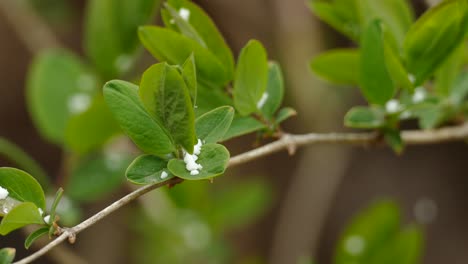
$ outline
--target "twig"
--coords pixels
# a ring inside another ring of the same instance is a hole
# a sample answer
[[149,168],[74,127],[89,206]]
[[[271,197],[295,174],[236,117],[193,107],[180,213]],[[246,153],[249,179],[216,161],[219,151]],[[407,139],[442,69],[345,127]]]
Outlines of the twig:
[[[332,133],[324,134],[314,133],[299,135],[285,134],[281,139],[258,148],[230,158],[229,167],[248,162],[256,159],[288,148],[292,146],[294,147],[317,144],[329,144],[364,145],[376,143],[377,138],[377,134],[373,132],[367,133]],[[77,233],[86,229],[115,211],[150,191],[166,185],[172,186],[183,181],[179,178],[173,178],[165,182],[143,186],[120,199],[78,225],[74,227],[65,229],[61,235],[40,250],[25,258],[15,263],[18,264],[25,264],[30,263],[43,255],[56,246],[68,239],[73,243]],[[439,143],[463,140],[468,138],[468,122],[459,126],[442,128],[442,129],[421,131],[422,130],[406,131],[402,131],[402,138],[407,145],[418,145]]]

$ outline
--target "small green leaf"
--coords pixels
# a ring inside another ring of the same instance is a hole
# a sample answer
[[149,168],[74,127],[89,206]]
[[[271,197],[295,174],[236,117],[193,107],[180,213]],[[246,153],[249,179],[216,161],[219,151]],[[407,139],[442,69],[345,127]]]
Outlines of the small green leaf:
[[[49,229],[48,225],[47,227],[43,227],[36,230],[27,237],[25,241],[24,246],[27,249],[29,249],[32,244],[38,239],[44,235],[48,234],[49,230]],[[2,263],[1,261],[0,263]]]
[[428,79],[453,50],[463,41],[466,29],[468,26],[468,3],[464,0],[450,0],[442,2],[422,15],[410,29],[407,34],[404,45],[404,48],[408,71],[414,75],[415,79],[415,85],[418,86]]
[[0,167],[0,186],[8,190],[10,196],[15,199],[19,201],[26,202],[31,202],[35,204],[38,208],[45,209],[45,198],[44,193],[40,185],[34,177],[23,171],[14,168],[4,167]]
[[358,106],[353,108],[349,110],[345,116],[345,126],[355,128],[374,129],[383,127],[385,123],[385,115],[384,111],[378,108],[371,108]]
[[159,157],[152,155],[141,155],[132,162],[127,169],[126,173],[127,180],[133,183],[142,185],[155,183],[162,182],[166,181],[174,177],[167,168],[167,161]]
[[413,92],[414,88],[415,88],[413,84],[410,79],[409,75],[407,71],[404,67],[401,60],[400,56],[395,51],[388,43],[384,43],[385,64],[392,79],[395,85],[403,88],[408,91]]
[[446,110],[442,105],[434,103],[425,103],[413,108],[412,112],[414,116],[418,117],[419,121],[419,126],[423,129],[432,129],[437,127],[441,125],[445,121],[448,114]]
[[458,76],[463,67],[463,61],[466,47],[466,43],[462,42],[460,46],[453,51],[438,69],[435,74],[435,86],[434,88],[437,94],[445,97],[451,94]]
[[49,232],[49,237],[52,237],[56,230],[56,228],[53,224],[56,220],[56,211],[59,204],[62,198],[64,191],[61,187],[57,191],[50,209],[50,212],[49,219],[46,224],[50,225]]
[[80,160],[76,166],[72,169],[70,177],[66,187],[67,194],[72,200],[88,202],[97,200],[102,198],[114,191],[123,183],[125,170],[131,161],[131,157],[127,154],[115,152],[102,154],[98,153],[90,154]]
[[231,125],[232,121],[234,117],[234,109],[229,106],[223,106],[206,113],[198,118],[197,119],[195,125],[196,133],[197,137],[207,143],[215,143],[221,140],[225,135]]
[[102,74],[108,78],[114,78],[128,70],[134,61],[138,44],[137,27],[146,24],[150,22],[156,13],[156,8],[159,4],[160,0],[137,0],[127,1],[105,0],[93,0],[89,1],[86,13],[84,45],[88,56]]
[[6,235],[11,232],[24,226],[32,224],[36,224],[43,225],[44,221],[41,216],[39,212],[38,208],[34,203],[28,202],[24,202],[15,207],[5,216],[3,218],[0,224],[0,235]]
[[393,129],[388,128],[384,129],[384,138],[386,142],[397,154],[401,154],[404,148],[404,143],[401,137],[400,132],[398,129]]
[[385,58],[384,38],[383,36],[380,22],[376,20],[369,24],[364,33],[362,39],[362,44],[360,66],[360,76],[361,90],[366,98],[369,102],[382,105],[392,98],[395,92],[395,88],[393,82],[386,65]]
[[145,152],[161,156],[163,156],[175,150],[172,140],[165,130],[148,114],[138,96],[138,87],[132,83],[116,80],[107,83],[104,87],[104,98],[112,113],[122,129],[132,140],[139,148]]
[[199,82],[203,82],[217,87],[221,87],[228,82],[230,78],[219,60],[208,50],[195,41],[178,33],[171,30],[154,26],[145,26],[139,28],[139,36],[141,41],[151,54],[160,61],[166,61],[170,64],[175,65],[182,65],[193,52],[195,60],[197,72],[197,77]]
[[66,51],[56,50],[52,50],[40,54],[34,60],[27,76],[27,100],[29,111],[36,126],[44,137],[54,143],[59,144],[63,144],[66,126],[71,115],[80,113],[87,109],[97,89],[95,77],[89,73],[85,65],[74,55]]
[[268,78],[268,66],[267,55],[265,50],[261,43],[255,40],[251,40],[247,44],[241,51],[239,56],[234,85],[233,98],[234,96],[234,104],[236,109],[240,114],[245,116],[257,111],[259,102],[263,95],[266,89]]
[[460,106],[465,100],[468,94],[468,75],[466,71],[462,71],[461,73],[455,81],[453,88],[451,89],[450,98],[453,103],[458,106]]
[[260,110],[263,116],[269,119],[271,119],[282,103],[284,94],[284,83],[282,73],[279,64],[275,62],[271,62],[269,65],[268,77],[267,86],[266,90],[264,94],[265,98],[262,105],[261,104]]
[[192,53],[182,66],[182,76],[189,91],[192,102],[194,106],[196,105],[197,91],[196,66],[194,57]]
[[230,155],[227,149],[222,145],[210,143],[202,146],[200,155],[196,161],[198,164],[202,165],[203,168],[199,170],[199,175],[191,175],[190,171],[187,170],[185,162],[183,160],[175,159],[170,160],[168,164],[168,168],[172,174],[181,178],[188,180],[196,180],[207,179],[215,177],[223,174],[228,164]]
[[279,124],[284,121],[288,119],[293,116],[295,116],[297,115],[297,111],[294,109],[290,107],[283,107],[278,113],[275,119],[276,124]]
[[254,132],[259,130],[265,128],[265,124],[252,117],[246,116],[248,117],[235,116],[232,122],[230,127],[224,136],[225,137],[221,140],[224,141]]
[[3,264],[11,264],[13,261],[15,257],[16,251],[16,249],[12,248],[2,248],[0,251],[0,263]]
[[152,66],[144,72],[141,80],[139,92],[140,98],[148,112],[161,124],[166,128],[171,135],[177,145],[181,145],[186,150],[192,154],[195,143],[195,127],[194,123],[195,117],[194,111],[189,92],[182,77],[176,68],[170,66],[164,62]]
[[358,49],[335,49],[320,54],[313,59],[310,65],[313,72],[318,76],[332,83],[339,84],[358,86],[359,84],[360,55]]
[[85,154],[100,147],[113,136],[121,131],[118,124],[101,96],[96,96],[90,107],[85,111],[75,116],[71,117],[66,128],[65,137],[65,143],[70,149],[79,154]]

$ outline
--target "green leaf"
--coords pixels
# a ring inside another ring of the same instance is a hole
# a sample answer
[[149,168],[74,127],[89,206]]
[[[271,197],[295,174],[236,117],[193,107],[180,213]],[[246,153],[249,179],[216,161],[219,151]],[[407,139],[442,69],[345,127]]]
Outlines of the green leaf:
[[134,0],[130,1],[120,0],[93,0],[88,3],[86,12],[84,44],[87,55],[103,75],[107,78],[114,78],[127,71],[134,62],[138,44],[137,28],[141,25],[149,23],[154,17],[156,8],[159,4],[160,0]]
[[96,96],[90,107],[82,113],[71,117],[66,128],[65,137],[65,142],[68,147],[75,152],[81,154],[87,153],[100,147],[104,144],[113,136],[117,134],[121,131],[118,124],[101,96]]
[[166,63],[160,63],[152,66],[144,72],[141,80],[139,92],[140,98],[148,112],[161,124],[168,130],[177,145],[181,145],[186,150],[192,154],[195,143],[195,116],[189,92],[182,77],[176,68],[170,66]]
[[[234,71],[234,59],[231,51],[215,24],[211,19],[201,8],[191,1],[185,1],[177,6],[170,4],[173,6],[172,11],[168,8],[180,32],[186,36],[195,39],[193,40],[200,39],[203,47],[204,45],[222,64],[230,80],[232,80]],[[180,19],[180,11],[182,8],[188,11],[188,20]],[[189,32],[187,35],[185,28],[189,28]]]
[[157,155],[162,156],[175,151],[175,148],[170,137],[167,133],[146,111],[138,96],[138,87],[132,83],[116,80],[107,83],[104,87],[104,98],[112,113],[122,129],[132,140],[139,148],[145,152]]
[[384,43],[384,49],[385,65],[395,85],[403,88],[408,91],[413,92],[414,88],[415,88],[409,77],[410,76],[406,70],[403,65],[400,57],[395,51],[388,43]]
[[210,143],[202,146],[200,155],[198,156],[197,163],[203,166],[203,168],[199,170],[199,175],[191,175],[189,171],[186,169],[186,165],[183,160],[175,159],[170,160],[168,164],[168,168],[172,174],[181,178],[188,180],[196,180],[207,179],[215,177],[223,174],[228,164],[230,156],[228,150],[224,146],[217,144]]
[[448,0],[431,9],[420,17],[410,29],[407,34],[404,45],[405,56],[408,70],[415,76],[415,85],[418,86],[428,79],[447,57],[450,54],[455,50],[464,38],[465,31],[468,26],[467,22],[468,18],[468,3],[464,0]]
[[423,129],[432,129],[439,126],[445,121],[448,114],[444,107],[442,105],[433,103],[426,103],[416,106],[411,110],[414,116],[418,117],[419,121],[419,126]]
[[192,53],[182,66],[182,73],[181,73],[187,87],[188,88],[191,99],[194,106],[196,105],[197,93],[197,85],[196,70],[196,66],[194,57]]
[[275,62],[271,62],[269,65],[268,78],[267,85],[265,93],[265,97],[263,104],[260,108],[260,110],[263,116],[269,119],[271,119],[282,103],[284,95],[284,82],[281,70],[279,64]]
[[240,52],[234,85],[233,98],[234,96],[234,104],[237,111],[242,115],[248,115],[258,110],[257,106],[266,89],[268,78],[268,66],[267,55],[265,50],[261,43],[255,40],[251,40],[247,44]]
[[48,234],[49,230],[49,227],[47,226],[45,227],[43,227],[36,230],[27,237],[25,241],[24,246],[27,249],[29,249],[32,244],[38,239],[44,235]]
[[202,140],[206,143],[215,143],[223,139],[231,124],[234,117],[234,109],[229,106],[224,106],[215,109],[211,111],[204,114],[197,119],[195,124],[196,134],[198,138]]
[[400,226],[400,213],[397,205],[389,201],[381,201],[371,206],[357,215],[346,228],[338,244],[335,254],[335,259],[334,263],[338,264],[353,263],[368,263],[375,251],[387,244],[389,240],[397,233]]
[[38,208],[34,203],[28,202],[24,202],[15,207],[5,216],[3,218],[0,224],[0,235],[6,235],[11,232],[24,226],[32,224],[36,224],[43,225],[44,221],[41,216],[39,212]]
[[40,185],[34,177],[23,171],[14,168],[4,167],[0,167],[0,186],[8,190],[10,196],[15,199],[19,201],[26,202],[31,202],[35,204],[38,208],[45,209],[45,198],[44,193]]
[[87,69],[83,63],[75,56],[67,51],[55,50],[51,50],[40,54],[35,58],[29,71],[27,78],[27,98],[28,108],[33,120],[41,135],[53,143],[60,144],[64,141],[65,130],[71,115],[80,113],[87,109],[91,101],[92,96],[96,93],[96,81],[94,76],[88,73]]
[[208,50],[195,41],[178,33],[168,29],[154,26],[145,26],[139,28],[139,36],[141,41],[151,54],[160,61],[166,61],[170,64],[177,65],[182,65],[189,56],[193,53],[195,60],[197,72],[197,77],[199,82],[203,82],[215,86],[222,86],[227,83],[230,79],[221,62]]
[[0,263],[3,264],[11,264],[13,261],[15,257],[16,251],[16,249],[12,248],[2,248],[0,251]]
[[284,121],[288,119],[293,116],[295,116],[297,115],[297,111],[294,109],[290,107],[283,107],[278,113],[275,119],[276,124],[279,124]]
[[201,116],[201,115],[214,109],[219,107],[229,105],[233,106],[233,100],[229,96],[224,90],[216,89],[211,89],[208,87],[198,84],[197,89],[197,99],[195,111],[197,117]]
[[468,75],[466,71],[462,71],[456,80],[452,89],[451,88],[450,98],[453,103],[458,106],[460,106],[465,100],[468,94]]
[[166,167],[168,162],[162,158],[152,155],[141,155],[132,162],[127,169],[126,173],[127,180],[133,183],[142,185],[155,183],[162,182],[166,181],[174,177],[169,171]]
[[345,126],[355,128],[374,129],[383,127],[385,124],[385,114],[382,109],[371,107],[373,108],[357,106],[359,107],[354,107],[349,110],[345,116]]
[[77,165],[73,168],[68,182],[66,188],[68,196],[72,199],[78,201],[89,202],[101,199],[115,190],[120,187],[124,179],[124,174],[127,167],[131,161],[131,157],[127,154],[116,152],[102,154],[100,153],[96,153],[88,155],[80,160]]
[[360,66],[360,76],[361,90],[366,98],[369,102],[382,105],[392,98],[395,92],[395,88],[393,82],[386,65],[385,59],[384,40],[381,27],[381,23],[378,21],[374,21],[369,24],[364,33],[362,39],[362,44]]
[[252,117],[246,116],[248,117],[235,116],[232,122],[230,127],[224,136],[225,137],[221,140],[224,141],[254,132],[259,130],[265,128],[265,124]]
[[463,67],[463,61],[465,53],[466,45],[463,41],[448,57],[437,70],[435,74],[435,86],[434,88],[437,94],[445,97],[451,94],[458,76],[460,72]]
[[165,6],[169,13],[169,14],[172,18],[172,20],[176,25],[181,33],[187,37],[191,38],[197,42],[202,46],[206,48],[207,46],[205,42],[199,34],[187,20],[191,19],[190,18],[191,12],[186,9],[184,9],[184,11],[188,11],[188,15],[187,19],[180,16],[179,11],[174,8],[167,3],[166,2]]
[[358,86],[359,82],[360,56],[358,49],[335,49],[320,54],[313,59],[310,64],[312,71],[318,76],[332,83],[339,84]]
[[393,129],[387,128],[385,129],[384,130],[384,138],[386,142],[397,154],[401,154],[404,148],[404,141],[403,143],[400,133],[401,132],[397,129]]

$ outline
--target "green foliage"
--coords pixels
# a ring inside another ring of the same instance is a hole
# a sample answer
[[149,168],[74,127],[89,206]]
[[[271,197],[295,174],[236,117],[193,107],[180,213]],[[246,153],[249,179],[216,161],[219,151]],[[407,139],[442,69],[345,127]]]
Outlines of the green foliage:
[[345,115],[345,125],[349,127],[358,128],[371,129],[382,128],[385,124],[385,114],[383,110],[377,107],[362,107],[358,106],[353,108]]
[[275,62],[270,62],[269,66],[268,75],[268,79],[265,94],[266,98],[265,99],[259,110],[264,117],[271,120],[274,115],[281,105],[283,100],[284,94],[284,82],[282,72],[279,64]]
[[224,136],[223,141],[254,132],[261,129],[265,128],[265,124],[252,117],[247,117],[235,116],[233,120],[229,129]]
[[198,137],[202,140],[207,143],[215,143],[222,140],[226,133],[230,127],[234,117],[234,109],[229,106],[223,106],[206,113],[198,118],[197,119],[195,125],[196,133]]
[[328,51],[318,55],[310,63],[311,68],[315,74],[324,79],[333,83],[355,86],[359,86],[359,82],[360,56],[359,51],[355,49],[337,49]]
[[167,168],[168,161],[156,156],[152,155],[141,155],[134,160],[127,169],[126,173],[127,180],[135,184],[142,184],[140,185],[162,182],[174,177]]
[[0,250],[0,263],[3,264],[11,264],[13,261],[15,257],[16,251],[14,248],[3,248],[1,249]]
[[25,202],[18,205],[12,209],[9,213],[5,215],[0,223],[0,235],[6,235],[11,232],[24,226],[32,224],[38,224],[40,225],[45,223],[35,203],[29,202]]
[[30,247],[36,240],[49,233],[49,227],[43,227],[36,230],[27,237],[25,241],[24,246],[27,249],[31,248]]
[[30,202],[34,204],[38,208],[45,209],[45,196],[43,191],[40,185],[34,177],[23,171],[14,168],[2,167],[0,170],[0,186],[8,190],[10,196],[15,199],[22,202]]

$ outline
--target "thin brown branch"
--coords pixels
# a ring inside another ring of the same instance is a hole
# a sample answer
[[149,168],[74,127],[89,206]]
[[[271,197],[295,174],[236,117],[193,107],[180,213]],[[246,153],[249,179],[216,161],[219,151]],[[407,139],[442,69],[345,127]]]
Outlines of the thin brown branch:
[[[232,157],[229,163],[230,167],[251,161],[291,147],[295,148],[297,147],[316,144],[333,144],[356,145],[366,145],[375,143],[378,138],[376,133],[371,132],[367,133],[329,133],[325,134],[315,133],[300,135],[285,134],[281,139],[245,153]],[[18,264],[25,264],[30,263],[43,255],[67,239],[71,242],[74,242],[76,235],[127,204],[150,191],[166,185],[172,186],[183,181],[179,178],[174,178],[165,182],[144,186],[132,192],[115,202],[96,214],[74,227],[65,229],[61,235],[40,250],[25,258],[15,263]],[[402,131],[402,138],[407,145],[418,145],[439,143],[464,140],[468,138],[468,122],[459,126],[442,128],[435,130],[426,130]]]

